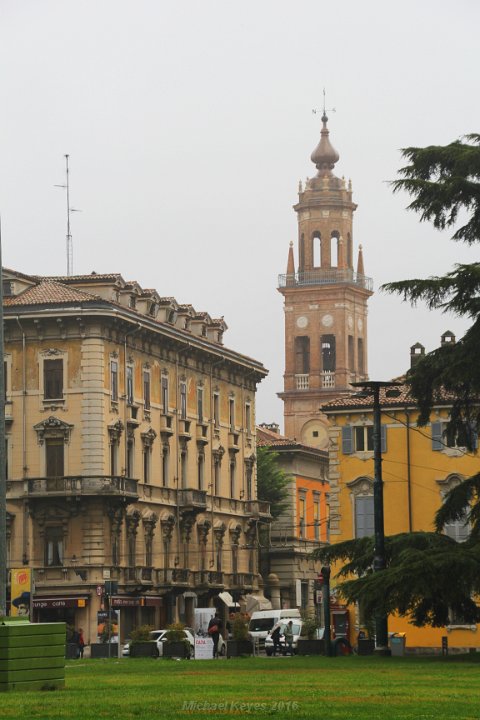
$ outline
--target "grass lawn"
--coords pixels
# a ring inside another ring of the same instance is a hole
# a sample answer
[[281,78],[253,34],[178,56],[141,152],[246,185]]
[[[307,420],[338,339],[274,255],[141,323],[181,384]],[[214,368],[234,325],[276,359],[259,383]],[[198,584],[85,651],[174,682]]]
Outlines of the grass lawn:
[[212,661],[182,661],[153,659],[83,660],[66,662],[66,690],[0,694],[0,715],[1,719],[96,720],[111,718],[115,720],[165,718],[211,717],[217,720],[234,716],[291,718],[360,719],[433,719],[478,720],[480,716],[480,664],[476,656],[460,658],[385,658],[353,656],[327,659],[322,657],[252,658]]

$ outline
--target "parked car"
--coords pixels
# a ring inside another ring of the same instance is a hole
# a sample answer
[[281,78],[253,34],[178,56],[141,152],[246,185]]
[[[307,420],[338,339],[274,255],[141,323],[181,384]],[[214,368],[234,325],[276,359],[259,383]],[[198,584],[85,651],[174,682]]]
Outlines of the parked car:
[[[280,651],[284,656],[287,651],[284,634],[286,626],[289,620],[287,619],[283,619],[274,625],[274,626],[268,634],[265,640],[265,650],[267,655],[270,656],[273,654],[274,646],[273,640],[271,636],[274,631],[278,627],[280,627]],[[296,653],[298,645],[298,639],[301,633],[303,621],[297,618],[292,619],[293,640],[292,645],[293,652]]]
[[[163,645],[167,638],[168,629],[163,629],[161,630],[154,630],[150,632],[150,639],[156,642],[157,646],[157,657],[163,657]],[[184,633],[184,637],[188,640],[190,647],[190,654],[193,655],[195,646],[194,637],[191,630],[185,628],[182,632]],[[127,640],[123,646],[122,651],[122,656],[129,656],[130,652],[130,646],[131,640]]]

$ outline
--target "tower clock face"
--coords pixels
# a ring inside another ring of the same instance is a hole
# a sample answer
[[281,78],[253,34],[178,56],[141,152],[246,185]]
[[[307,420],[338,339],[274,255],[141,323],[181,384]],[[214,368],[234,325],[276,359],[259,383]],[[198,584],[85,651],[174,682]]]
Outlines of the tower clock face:
[[298,328],[302,329],[306,328],[308,324],[308,320],[307,317],[303,316],[299,316],[296,321],[296,324]]
[[328,328],[332,326],[333,324],[333,319],[332,315],[328,314],[325,314],[322,318],[321,322],[324,327]]

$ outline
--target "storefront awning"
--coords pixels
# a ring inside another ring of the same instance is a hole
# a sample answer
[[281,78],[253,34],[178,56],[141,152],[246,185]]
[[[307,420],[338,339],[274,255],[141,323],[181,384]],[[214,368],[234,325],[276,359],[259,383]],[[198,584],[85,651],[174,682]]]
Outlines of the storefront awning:
[[83,595],[81,596],[50,596],[46,597],[38,596],[34,596],[32,601],[33,609],[60,608],[85,607],[89,599],[89,595]]

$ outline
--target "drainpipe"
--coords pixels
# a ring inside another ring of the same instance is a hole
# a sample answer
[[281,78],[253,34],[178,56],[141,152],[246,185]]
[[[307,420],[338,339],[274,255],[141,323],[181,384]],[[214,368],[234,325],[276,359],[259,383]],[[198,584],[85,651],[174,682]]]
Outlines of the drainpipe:
[[214,429],[214,404],[213,381],[213,371],[216,366],[225,362],[225,358],[223,355],[219,361],[211,363],[210,370],[210,406],[211,422],[210,426],[211,468],[210,478],[211,498],[211,527],[212,549],[211,568],[215,568],[215,550],[214,527],[214,498],[215,494],[214,471],[214,458],[213,451]]
[[408,512],[408,528],[409,532],[412,532],[412,510],[411,487],[411,458],[410,435],[410,413],[407,407],[405,410],[406,418],[406,434],[407,456],[407,490]]
[[[26,354],[26,334],[18,316],[16,316],[16,321],[22,334],[22,479],[26,479],[28,468],[27,469],[26,442]],[[23,510],[24,514],[23,521],[22,544],[22,556],[23,564],[27,564],[28,560],[28,500],[25,500]]]
[[124,476],[127,477],[128,453],[127,422],[127,397],[128,393],[127,386],[127,338],[139,331],[142,327],[140,323],[137,323],[137,327],[125,334],[124,343],[124,398],[125,396],[124,405],[124,427],[125,437],[124,460]]

